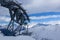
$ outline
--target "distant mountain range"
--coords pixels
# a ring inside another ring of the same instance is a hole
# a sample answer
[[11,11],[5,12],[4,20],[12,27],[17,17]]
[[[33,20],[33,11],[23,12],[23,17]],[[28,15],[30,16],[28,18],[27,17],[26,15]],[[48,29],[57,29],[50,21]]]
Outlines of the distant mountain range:
[[35,25],[31,28],[37,27],[46,26],[48,26],[52,24],[43,24],[39,23]]

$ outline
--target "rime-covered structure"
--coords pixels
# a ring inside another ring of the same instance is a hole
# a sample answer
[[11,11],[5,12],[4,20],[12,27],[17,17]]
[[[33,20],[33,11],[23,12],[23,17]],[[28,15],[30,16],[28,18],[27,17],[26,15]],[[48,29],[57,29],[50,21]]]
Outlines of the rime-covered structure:
[[[13,32],[19,31],[19,33],[20,33],[22,26],[23,25],[28,23],[26,21],[30,22],[29,16],[27,14],[23,7],[21,7],[21,4],[17,2],[15,2],[12,0],[0,0],[0,2],[1,6],[5,7],[9,9],[9,13],[10,13],[11,20],[7,28],[8,30],[15,31]],[[20,26],[18,26],[15,30],[14,27],[14,22],[18,23]]]

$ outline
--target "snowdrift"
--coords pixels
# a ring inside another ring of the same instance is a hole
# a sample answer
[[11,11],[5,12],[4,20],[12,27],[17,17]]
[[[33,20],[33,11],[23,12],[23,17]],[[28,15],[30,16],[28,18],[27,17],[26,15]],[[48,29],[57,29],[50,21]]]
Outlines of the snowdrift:
[[37,40],[60,40],[60,25],[52,25],[44,26],[40,26],[36,25],[35,27],[29,29],[31,30],[28,31],[33,32],[32,35],[32,37],[36,39]]
[[4,36],[0,35],[0,40],[36,40],[31,37],[27,36],[19,36],[15,37],[11,36]]

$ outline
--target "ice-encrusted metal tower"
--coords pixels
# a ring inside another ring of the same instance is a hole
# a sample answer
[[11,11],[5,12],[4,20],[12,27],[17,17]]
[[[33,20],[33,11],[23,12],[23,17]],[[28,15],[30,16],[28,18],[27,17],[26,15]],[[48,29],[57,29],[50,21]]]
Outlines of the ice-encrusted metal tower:
[[[15,2],[12,0],[0,0],[1,7],[2,6],[8,8],[9,10],[10,15],[11,19],[8,25],[7,29],[11,31],[16,33],[19,32],[20,33],[22,26],[23,25],[27,25],[28,21],[29,23],[30,21],[29,17],[24,9],[21,5],[20,3],[16,2]],[[20,25],[16,26],[18,27],[14,29],[14,25],[15,22]]]

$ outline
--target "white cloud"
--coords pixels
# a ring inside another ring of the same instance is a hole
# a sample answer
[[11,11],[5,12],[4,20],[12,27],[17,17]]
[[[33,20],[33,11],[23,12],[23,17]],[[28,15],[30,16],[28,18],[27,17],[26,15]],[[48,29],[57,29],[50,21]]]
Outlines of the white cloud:
[[31,0],[27,2],[30,2],[23,6],[27,9],[27,10],[29,13],[33,13],[42,12],[49,12],[53,11],[56,12],[60,12],[60,0]]
[[[24,7],[28,12],[29,13],[33,13],[46,12],[52,12],[50,11],[55,12],[60,12],[60,0],[21,0],[21,1]],[[51,14],[50,16],[46,16],[34,17],[30,17],[30,19],[39,19],[52,18],[56,18],[60,17],[60,15],[54,15],[52,16]],[[0,8],[0,15],[5,15],[3,16],[8,15],[9,15],[9,10],[5,8],[1,7]],[[0,20],[4,21],[9,22],[10,18],[2,17],[0,17]],[[51,24],[53,22],[54,23],[52,20]],[[56,21],[55,20],[55,22],[56,22]],[[59,22],[59,21],[58,20],[58,22]],[[48,23],[49,23],[49,22],[48,21]],[[19,0],[19,1],[20,1],[20,0]]]
[[2,21],[9,22],[10,20],[10,18],[8,17],[2,16],[4,17],[0,16],[0,21],[4,22]]
[[39,23],[42,24],[49,24],[53,25],[60,24],[60,23],[59,19],[58,21],[54,21],[42,22],[32,22],[29,24],[29,28],[34,26],[35,25]]
[[45,24],[50,24],[55,25],[56,24],[60,24],[60,21],[51,21],[47,22],[42,22]]
[[[24,9],[26,9],[28,13],[33,13],[46,12],[60,12],[60,0],[19,0],[17,1],[21,3],[22,1],[22,7],[23,5]],[[5,12],[5,13],[10,14],[6,12],[8,12],[10,12],[8,10],[4,10],[4,8],[2,8],[1,10],[0,8],[0,11],[3,9],[4,12],[3,13]]]
[[10,13],[9,15],[9,10],[7,8],[0,6],[0,16],[3,15],[4,16],[8,15],[9,17]]
[[28,24],[28,28],[32,28],[31,27],[37,24],[36,22],[32,22]]
[[37,20],[41,19],[52,18],[56,18],[60,17],[60,15],[51,15],[47,16],[37,16],[39,17],[34,16],[30,17],[30,19],[34,20],[38,19]]
[[32,22],[28,24],[29,26],[28,27],[30,28],[39,23],[42,24],[48,24],[53,25],[60,24],[60,23],[59,19],[58,21],[54,21],[42,22]]
[[0,24],[0,26],[4,26],[8,24],[4,23],[2,24]]

